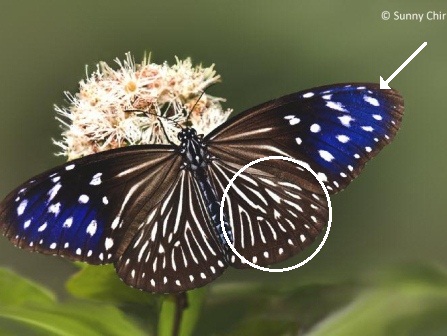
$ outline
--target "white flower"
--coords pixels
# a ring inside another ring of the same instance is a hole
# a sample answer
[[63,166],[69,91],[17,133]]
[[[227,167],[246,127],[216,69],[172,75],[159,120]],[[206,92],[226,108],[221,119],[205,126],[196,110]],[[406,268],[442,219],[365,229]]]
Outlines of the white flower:
[[170,66],[165,62],[161,65],[153,63],[145,56],[140,64],[136,63],[129,52],[124,60],[115,59],[119,67],[115,70],[103,61],[98,64],[96,70],[79,83],[79,93],[73,94],[65,92],[69,105],[65,107],[54,106],[63,130],[61,141],[53,141],[63,150],[58,154],[67,156],[69,160],[102,151],[130,145],[177,142],[177,132],[189,122],[201,134],[205,135],[226,120],[232,111],[228,109],[224,111],[220,103],[225,99],[211,96],[202,92],[209,86],[220,81],[220,76],[216,74],[213,64],[209,67],[193,66],[190,59],[180,60],[176,57],[176,64]]

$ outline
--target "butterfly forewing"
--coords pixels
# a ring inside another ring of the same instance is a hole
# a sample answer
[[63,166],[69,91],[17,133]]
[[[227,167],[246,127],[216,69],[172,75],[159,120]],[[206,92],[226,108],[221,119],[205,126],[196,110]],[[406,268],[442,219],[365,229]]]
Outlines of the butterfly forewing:
[[380,90],[378,84],[337,84],[308,90],[292,94],[269,102],[248,110],[238,115],[229,123],[223,124],[205,138],[211,154],[226,162],[231,162],[235,156],[246,162],[269,155],[285,155],[307,162],[325,183],[329,191],[333,193],[345,188],[360,172],[367,161],[377,154],[380,150],[393,139],[400,125],[403,112],[403,99],[395,90]]
[[164,189],[170,186],[176,178],[176,173],[165,168],[181,161],[170,146],[139,146],[104,152],[95,155],[72,161],[33,178],[10,193],[0,206],[0,219],[1,231],[16,245],[22,248],[47,254],[58,254],[73,260],[80,260],[95,264],[112,263],[126,247],[129,233],[133,231],[134,221],[144,203],[158,200],[164,197]]
[[170,293],[185,291],[205,285],[220,276],[227,266],[222,253],[222,248],[211,229],[200,195],[200,191],[190,171],[183,170],[179,172],[177,180],[168,191],[164,199],[154,207],[145,209],[146,218],[142,219],[138,229],[135,233],[127,249],[116,264],[117,271],[122,279],[129,285],[152,292]]
[[[311,173],[291,162],[279,160],[270,160],[255,165],[244,171],[234,182],[228,193],[225,208],[232,229],[234,240],[234,246],[238,252],[248,260],[260,266],[267,266],[284,260],[298,253],[315,240],[316,236],[321,232],[328,222],[328,207],[326,197],[321,189],[315,189],[314,184],[307,181],[317,181]],[[216,188],[218,196],[222,197],[224,190],[233,176],[240,169],[215,159],[209,167],[211,179]],[[232,256],[231,265],[238,268],[249,267],[236,256]]]

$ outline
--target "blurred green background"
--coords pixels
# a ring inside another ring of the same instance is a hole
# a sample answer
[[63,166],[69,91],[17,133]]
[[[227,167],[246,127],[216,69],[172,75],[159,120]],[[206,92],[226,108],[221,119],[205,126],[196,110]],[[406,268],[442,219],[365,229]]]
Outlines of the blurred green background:
[[[429,45],[392,81],[391,86],[399,90],[405,99],[405,114],[402,128],[392,145],[386,148],[348,189],[332,198],[334,209],[331,233],[323,249],[312,261],[300,269],[284,274],[267,274],[252,270],[229,270],[211,286],[238,281],[255,281],[269,283],[326,283],[368,275],[395,265],[410,263],[446,265],[447,210],[446,175],[447,113],[445,101],[447,89],[447,21],[383,21],[381,11],[408,13],[447,12],[447,1],[410,2],[406,1],[246,1],[81,1],[61,2],[45,1],[3,2],[0,14],[0,192],[1,198],[26,179],[63,161],[52,154],[58,150],[50,140],[59,137],[58,123],[54,119],[53,104],[63,105],[63,90],[76,92],[78,81],[85,76],[85,63],[91,68],[101,59],[111,64],[115,57],[123,58],[125,52],[131,51],[138,62],[145,50],[152,52],[152,61],[175,63],[174,57],[192,57],[194,63],[215,64],[224,82],[210,89],[209,93],[228,98],[224,106],[233,108],[237,112],[273,98],[295,91],[336,82],[378,82],[380,75],[387,79],[425,40]],[[0,263],[63,293],[63,282],[76,268],[66,260],[27,253],[14,248],[6,239],[0,239]]]

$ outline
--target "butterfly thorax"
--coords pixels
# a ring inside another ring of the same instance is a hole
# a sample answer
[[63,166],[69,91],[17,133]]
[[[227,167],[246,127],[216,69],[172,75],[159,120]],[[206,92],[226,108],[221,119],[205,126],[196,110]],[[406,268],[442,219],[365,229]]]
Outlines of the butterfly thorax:
[[191,171],[195,171],[200,168],[204,168],[206,167],[209,156],[206,150],[206,147],[202,140],[202,135],[198,135],[195,129],[190,127],[184,129],[178,134],[178,138],[181,142],[180,147],[180,151],[183,156],[185,168]]

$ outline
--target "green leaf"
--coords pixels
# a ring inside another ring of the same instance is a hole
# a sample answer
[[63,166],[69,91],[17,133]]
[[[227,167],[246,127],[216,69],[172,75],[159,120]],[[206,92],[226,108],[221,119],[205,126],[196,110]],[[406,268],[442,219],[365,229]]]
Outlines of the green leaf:
[[128,335],[147,335],[131,320],[121,311],[113,305],[87,302],[79,300],[62,303],[58,302],[50,291],[10,271],[0,268],[0,283],[2,290],[0,296],[0,329],[3,335],[31,334],[36,335],[61,335],[65,336],[78,335],[88,336],[111,335],[115,336]]
[[6,320],[14,321],[21,325],[28,325],[32,331],[44,334],[59,335],[81,335],[85,336],[108,335],[143,335],[145,334],[129,321],[125,317],[117,308],[105,305],[91,304],[82,303],[84,304],[58,304],[51,307],[43,307],[38,305],[34,305],[27,307],[14,308],[8,307],[0,307],[0,317]]
[[445,319],[447,308],[447,272],[442,268],[417,265],[412,265],[399,268],[390,272],[381,274],[376,285],[372,288],[365,291],[349,306],[333,314],[312,330],[307,336],[338,335],[357,335],[372,336],[391,335],[395,336],[414,335],[447,335],[447,323]]
[[55,295],[45,288],[17,275],[9,269],[0,268],[0,306],[16,306],[25,303],[33,302],[42,305],[47,304],[51,304],[55,302]]
[[158,304],[158,296],[131,288],[123,283],[119,278],[116,273],[113,265],[96,266],[86,265],[66,282],[66,287],[69,293],[76,297],[98,300],[105,302],[113,303],[117,304],[136,303],[144,305],[152,305],[154,306]]
[[[203,287],[185,293],[187,302],[187,307],[183,310],[180,327],[180,336],[188,336],[192,335],[201,312],[204,299],[208,291],[207,288]],[[175,317],[177,306],[177,301],[179,300],[179,296],[175,294],[171,295],[166,295],[163,301],[159,319],[158,334],[160,336],[172,336]]]

